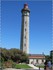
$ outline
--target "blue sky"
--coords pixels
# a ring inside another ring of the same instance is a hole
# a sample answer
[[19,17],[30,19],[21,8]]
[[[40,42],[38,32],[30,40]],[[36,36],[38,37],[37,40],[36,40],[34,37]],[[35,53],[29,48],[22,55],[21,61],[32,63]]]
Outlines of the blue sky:
[[52,14],[51,11],[52,13],[51,1],[2,1],[1,6],[1,10],[2,14],[1,12],[1,17],[2,21],[1,19],[2,25],[1,23],[2,27],[1,26],[2,30],[1,33],[2,31],[2,38],[1,36],[2,40],[2,47],[5,48],[9,49],[12,48],[18,48],[19,49],[20,48],[20,44],[21,30],[21,25],[22,21],[21,23],[22,18],[21,15],[22,17],[21,10],[23,7],[24,3],[28,3],[28,4],[30,11],[30,21],[29,25],[30,29],[29,32],[30,30],[29,37],[30,37],[29,42],[30,43],[29,46],[29,53],[36,54],[42,54],[44,51],[45,54],[49,54],[51,49],[52,49],[52,16],[51,18]]

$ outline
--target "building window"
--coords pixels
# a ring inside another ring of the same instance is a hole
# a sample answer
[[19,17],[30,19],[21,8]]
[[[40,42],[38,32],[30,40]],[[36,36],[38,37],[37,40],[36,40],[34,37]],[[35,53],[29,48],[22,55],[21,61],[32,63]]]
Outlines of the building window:
[[36,61],[38,64],[38,59]]
[[42,61],[43,62],[44,62],[43,58]]

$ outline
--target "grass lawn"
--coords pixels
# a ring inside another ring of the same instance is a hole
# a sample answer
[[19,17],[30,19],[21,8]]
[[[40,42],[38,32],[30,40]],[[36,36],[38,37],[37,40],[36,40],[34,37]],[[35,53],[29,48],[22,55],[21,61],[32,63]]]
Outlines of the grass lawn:
[[44,66],[35,66],[37,67],[44,68]]
[[16,64],[15,68],[17,69],[26,68],[32,68],[26,64]]

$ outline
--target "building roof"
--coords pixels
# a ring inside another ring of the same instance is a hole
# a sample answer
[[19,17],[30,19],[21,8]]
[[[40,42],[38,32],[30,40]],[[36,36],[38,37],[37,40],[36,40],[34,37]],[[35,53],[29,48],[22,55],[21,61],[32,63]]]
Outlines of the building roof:
[[37,58],[41,59],[45,58],[45,55],[43,54],[29,54],[29,58],[32,59],[32,58],[36,59]]

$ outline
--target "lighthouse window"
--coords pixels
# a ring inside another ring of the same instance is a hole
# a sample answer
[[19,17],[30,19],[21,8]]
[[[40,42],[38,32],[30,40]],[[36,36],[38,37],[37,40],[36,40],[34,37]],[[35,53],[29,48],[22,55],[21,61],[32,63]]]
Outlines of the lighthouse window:
[[27,26],[27,21],[25,21],[25,26]]
[[26,35],[25,38],[26,40]]
[[23,45],[26,46],[26,44]]
[[25,30],[26,32],[26,29]]
[[28,21],[25,21],[25,25],[27,22]]

